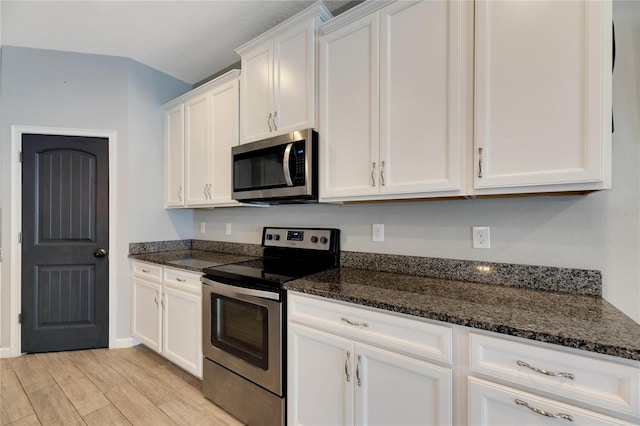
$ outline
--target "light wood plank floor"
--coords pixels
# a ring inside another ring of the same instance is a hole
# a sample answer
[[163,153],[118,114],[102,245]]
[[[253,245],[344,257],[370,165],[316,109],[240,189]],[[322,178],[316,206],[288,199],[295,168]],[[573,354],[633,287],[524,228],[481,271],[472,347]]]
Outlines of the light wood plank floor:
[[20,357],[0,359],[0,393],[1,425],[223,425],[236,426],[242,424],[227,413],[203,397],[201,381],[140,344],[135,347],[123,349],[101,349],[24,355]]

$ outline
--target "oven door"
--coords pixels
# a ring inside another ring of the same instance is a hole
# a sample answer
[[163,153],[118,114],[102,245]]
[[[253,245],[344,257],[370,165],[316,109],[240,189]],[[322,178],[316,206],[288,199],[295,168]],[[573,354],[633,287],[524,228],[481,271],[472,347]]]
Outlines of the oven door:
[[283,304],[278,293],[230,285],[202,277],[203,287],[203,353],[205,357],[278,395],[283,397],[283,355],[282,351],[283,333]]

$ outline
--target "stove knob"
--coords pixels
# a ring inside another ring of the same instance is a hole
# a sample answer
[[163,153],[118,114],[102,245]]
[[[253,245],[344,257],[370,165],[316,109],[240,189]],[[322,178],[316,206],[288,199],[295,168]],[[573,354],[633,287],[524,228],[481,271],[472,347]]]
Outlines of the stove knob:
[[274,240],[278,241],[279,239],[280,241],[280,235],[278,234],[274,234]]
[[316,236],[312,236],[311,238],[311,242],[313,243],[317,243],[318,241],[318,237]]
[[329,240],[325,237],[323,235],[320,239],[320,243],[322,244],[326,244],[328,241]]

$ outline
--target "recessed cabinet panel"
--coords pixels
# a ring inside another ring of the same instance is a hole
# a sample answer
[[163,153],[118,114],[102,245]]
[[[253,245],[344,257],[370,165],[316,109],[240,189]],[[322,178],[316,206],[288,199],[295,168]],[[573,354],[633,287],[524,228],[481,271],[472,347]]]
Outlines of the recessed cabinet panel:
[[269,42],[242,57],[242,72],[241,105],[242,110],[241,121],[241,136],[243,143],[266,138],[271,136],[273,113],[273,82],[272,67],[273,57],[273,43]]
[[353,361],[353,345],[351,341],[303,326],[290,323],[289,328],[288,352],[293,355],[288,360],[289,389],[288,394],[288,412],[289,424],[300,425],[347,425],[353,423],[353,391],[352,384],[355,379]]
[[132,289],[132,334],[144,344],[157,352],[161,352],[162,346],[162,312],[160,306],[162,292],[162,288],[161,284],[157,284],[137,277],[132,277],[131,281]]
[[355,413],[355,424],[362,425],[372,424],[385,425],[452,425],[452,370],[366,345],[356,344]]
[[210,96],[210,107],[212,146],[213,151],[211,176],[212,182],[210,189],[210,203],[219,206],[226,206],[239,205],[236,201],[232,199],[231,188],[231,147],[238,145],[239,140],[238,129],[239,110],[238,99],[238,81],[235,80],[213,90]]
[[476,5],[476,126],[475,133],[476,153],[475,188],[488,188],[603,181],[605,177],[603,166],[604,151],[610,144],[611,122],[610,108],[611,64],[611,4],[603,1],[540,2],[536,1],[478,1]]
[[305,128],[313,128],[315,111],[314,105],[315,91],[314,25],[312,20],[285,33],[274,41],[275,56],[277,60],[274,64],[275,103],[274,108],[274,132],[281,133],[287,133]]
[[201,376],[202,366],[202,343],[201,296],[197,294],[192,294],[165,286],[163,297],[163,356],[195,375]]
[[377,193],[379,183],[378,172],[379,166],[378,151],[378,19],[376,13],[351,25],[331,33],[323,38],[320,45],[320,109],[319,113],[320,127],[320,196],[325,198],[353,196]]
[[380,11],[380,192],[397,194],[460,189],[461,155],[465,125],[461,109],[466,77],[466,58],[461,51],[463,20],[463,6],[458,2],[399,2]]
[[630,426],[630,423],[552,400],[486,381],[474,378],[469,378],[469,424],[481,426],[510,425],[518,425],[537,426],[565,424],[579,426],[623,425]]
[[165,111],[164,115],[165,129],[165,205],[168,207],[184,207],[184,106],[180,104]]
[[207,94],[202,95],[185,103],[186,148],[187,167],[185,168],[187,193],[186,204],[191,205],[206,204],[208,199],[209,169],[211,152],[210,147],[211,145],[209,133],[209,111]]

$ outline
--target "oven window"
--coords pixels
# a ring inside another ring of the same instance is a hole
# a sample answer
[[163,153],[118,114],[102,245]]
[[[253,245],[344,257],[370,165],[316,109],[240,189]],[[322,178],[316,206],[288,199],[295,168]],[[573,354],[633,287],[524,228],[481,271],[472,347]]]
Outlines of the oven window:
[[268,367],[268,311],[266,307],[257,305],[219,295],[211,294],[211,344],[266,371]]

